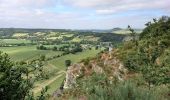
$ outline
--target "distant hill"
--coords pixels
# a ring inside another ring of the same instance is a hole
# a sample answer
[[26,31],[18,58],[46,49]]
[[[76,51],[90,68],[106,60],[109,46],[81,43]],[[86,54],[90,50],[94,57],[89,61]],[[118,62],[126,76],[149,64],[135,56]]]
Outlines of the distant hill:
[[113,28],[112,31],[124,30],[122,28],[116,27],[117,28]]
[[[125,29],[117,27],[116,28],[110,29],[96,29],[82,30],[75,30],[73,31],[84,32],[89,32],[102,33],[109,33],[122,34],[128,34],[131,32],[127,29]],[[142,29],[134,29],[137,33],[141,33],[142,31]]]
[[71,31],[84,32],[89,32],[102,33],[111,33],[111,30],[109,29],[88,29],[86,30],[73,30]]
[[[117,28],[113,28],[115,29],[112,29],[111,33],[122,34],[129,34],[131,32],[127,29]],[[142,29],[134,29],[136,33],[141,33],[142,31]]]
[[22,28],[0,28],[0,36],[11,36],[16,33],[30,33],[43,32],[66,32],[71,30],[63,29],[36,29]]

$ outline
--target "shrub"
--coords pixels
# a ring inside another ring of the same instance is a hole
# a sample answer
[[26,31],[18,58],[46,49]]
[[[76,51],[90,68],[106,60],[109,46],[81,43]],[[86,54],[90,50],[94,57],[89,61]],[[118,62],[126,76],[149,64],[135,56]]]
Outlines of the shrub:
[[68,67],[71,65],[71,60],[65,60],[65,66]]

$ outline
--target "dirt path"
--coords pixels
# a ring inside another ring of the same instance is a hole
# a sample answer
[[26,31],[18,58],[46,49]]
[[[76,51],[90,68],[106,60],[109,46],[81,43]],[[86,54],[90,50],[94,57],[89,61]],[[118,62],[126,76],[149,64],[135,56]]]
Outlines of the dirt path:
[[57,73],[55,74],[60,74],[54,77],[49,80],[47,80],[41,83],[35,85],[35,88],[33,89],[33,93],[36,94],[42,90],[42,88],[43,88],[54,82],[57,78],[61,77],[65,72],[66,71],[60,71]]

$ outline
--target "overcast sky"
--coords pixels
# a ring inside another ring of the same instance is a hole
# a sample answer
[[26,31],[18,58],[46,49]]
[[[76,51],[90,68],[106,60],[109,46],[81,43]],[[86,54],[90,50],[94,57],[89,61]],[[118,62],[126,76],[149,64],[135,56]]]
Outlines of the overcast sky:
[[119,27],[126,28],[128,24],[129,25],[136,28],[143,28],[145,23],[153,18],[158,18],[163,15],[170,15],[170,0],[0,0],[0,27],[5,28],[11,28],[9,27],[18,28],[44,28],[67,29],[110,29],[115,27]]

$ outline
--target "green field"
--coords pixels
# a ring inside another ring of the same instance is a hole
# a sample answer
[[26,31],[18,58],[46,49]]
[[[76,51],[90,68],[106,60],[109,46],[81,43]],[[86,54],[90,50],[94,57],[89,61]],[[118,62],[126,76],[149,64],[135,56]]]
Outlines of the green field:
[[46,47],[51,48],[55,47],[59,48],[65,46],[74,46],[74,44],[69,44],[71,45],[67,44],[61,44],[57,45],[43,45]]
[[14,44],[27,43],[31,43],[31,41],[30,40],[22,39],[0,39],[0,43],[10,44]]
[[74,63],[79,62],[83,59],[90,57],[94,57],[96,54],[100,52],[100,50],[96,50],[92,49],[93,50],[85,50],[82,52],[75,54],[70,54],[57,58],[50,61],[48,62],[51,64],[55,66],[59,69],[65,70],[65,60],[71,60],[73,64]]
[[19,38],[24,37],[28,37],[29,36],[28,33],[15,33],[15,35],[14,33],[12,37]]
[[72,42],[80,42],[84,40],[85,41],[97,41],[101,38],[97,37],[91,36],[83,36],[81,37],[76,37],[72,39]]
[[14,61],[29,60],[38,58],[40,55],[46,55],[44,56],[48,57],[61,54],[63,53],[59,51],[43,50],[38,50],[37,51],[36,46],[21,46],[17,47],[0,47],[0,51],[1,51],[5,53],[9,54],[9,55],[11,59],[12,60]]
[[[121,34],[130,34],[131,32],[130,31],[126,29],[122,29],[122,30],[113,31],[112,33]],[[141,30],[135,30],[136,33],[139,34],[143,31]]]

